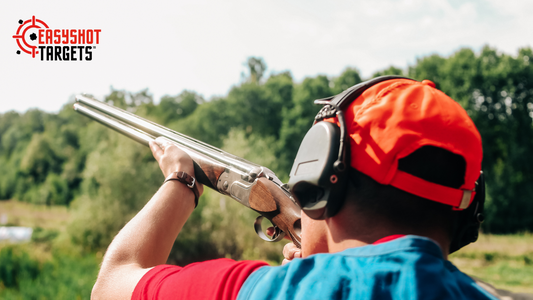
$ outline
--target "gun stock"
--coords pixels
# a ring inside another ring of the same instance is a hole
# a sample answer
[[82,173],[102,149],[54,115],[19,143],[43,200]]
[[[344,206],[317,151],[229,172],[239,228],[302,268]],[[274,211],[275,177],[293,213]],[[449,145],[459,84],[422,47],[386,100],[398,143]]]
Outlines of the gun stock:
[[[264,241],[279,241],[287,234],[296,246],[301,247],[300,231],[301,225],[300,216],[301,210],[291,197],[289,192],[272,171],[265,167],[253,163],[212,146],[172,130],[123,110],[84,96],[78,95],[74,107],[76,111],[93,119],[147,146],[150,141],[155,140],[160,143],[161,138],[175,144],[188,153],[194,162],[195,173],[197,181],[214,190],[230,197],[260,214],[254,225],[256,232]],[[262,231],[261,224],[262,218],[268,218],[274,226],[275,234],[271,237],[266,236]]]

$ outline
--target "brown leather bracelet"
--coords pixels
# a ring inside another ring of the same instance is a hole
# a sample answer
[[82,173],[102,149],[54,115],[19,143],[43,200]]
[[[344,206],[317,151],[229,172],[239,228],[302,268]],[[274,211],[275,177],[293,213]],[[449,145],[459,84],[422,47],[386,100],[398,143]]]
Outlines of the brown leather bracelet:
[[196,179],[185,172],[181,171],[177,172],[173,172],[168,176],[167,177],[163,183],[163,184],[167,182],[168,181],[175,180],[185,184],[188,187],[192,190],[195,196],[195,208],[197,207],[198,203],[199,196],[199,192],[196,183]]

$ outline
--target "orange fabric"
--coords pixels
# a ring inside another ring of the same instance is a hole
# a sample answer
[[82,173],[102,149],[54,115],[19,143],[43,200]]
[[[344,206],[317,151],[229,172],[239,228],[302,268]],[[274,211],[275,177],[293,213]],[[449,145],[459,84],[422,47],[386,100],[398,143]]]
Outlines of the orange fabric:
[[[473,190],[481,169],[482,152],[481,137],[474,124],[463,108],[456,102],[442,92],[436,89],[434,83],[428,80],[419,82],[403,79],[394,79],[379,83],[368,89],[345,110],[346,124],[350,142],[351,166],[382,184],[392,185],[398,188],[422,197],[457,207],[461,201],[464,190]],[[458,189],[453,189],[428,182],[410,175],[413,179],[408,179],[397,170],[399,159],[407,156],[424,145],[430,145],[442,148],[464,157],[466,164],[465,184]],[[338,123],[335,117],[325,121]]]

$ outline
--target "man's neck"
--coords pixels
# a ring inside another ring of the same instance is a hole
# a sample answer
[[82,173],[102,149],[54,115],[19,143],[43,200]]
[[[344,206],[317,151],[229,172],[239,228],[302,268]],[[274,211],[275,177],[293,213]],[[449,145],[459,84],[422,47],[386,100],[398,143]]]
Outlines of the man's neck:
[[391,226],[382,222],[360,222],[363,220],[358,220],[352,216],[345,216],[342,212],[337,215],[327,220],[328,230],[327,244],[330,253],[339,252],[349,248],[359,247],[369,245],[382,238],[394,235],[416,235],[429,238],[436,242],[441,249],[444,259],[448,258],[450,242],[448,238],[444,232],[426,230],[422,229],[415,230],[404,228],[399,228],[396,226]]

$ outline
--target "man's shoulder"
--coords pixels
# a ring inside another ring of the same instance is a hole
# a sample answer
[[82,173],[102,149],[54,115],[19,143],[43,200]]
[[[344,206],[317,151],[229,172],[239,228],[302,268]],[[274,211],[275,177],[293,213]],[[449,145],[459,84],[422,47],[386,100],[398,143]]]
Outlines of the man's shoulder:
[[141,279],[136,286],[131,299],[236,299],[242,285],[251,273],[268,264],[261,261],[235,261],[231,259],[223,258],[190,264],[184,267],[169,265],[160,265],[147,272]]
[[331,299],[385,298],[400,299],[431,299],[437,296],[441,299],[491,299],[489,295],[476,287],[472,280],[444,259],[438,245],[430,239],[412,236],[406,237],[381,244],[348,249],[338,253],[313,255],[304,259],[296,259],[282,267],[265,267],[258,270],[248,278],[240,292],[239,299],[261,299],[263,294],[265,299],[306,299],[310,298]]
[[[438,268],[447,268],[452,272],[458,270],[448,263],[443,258],[442,254],[438,245],[430,239],[414,236],[407,236],[390,242],[374,245],[370,245],[347,249],[341,252],[315,254],[303,259],[296,259],[283,266],[277,267],[268,267],[261,269],[262,273],[266,274],[270,273],[275,274],[278,278],[282,275],[293,276],[302,278],[312,276],[315,272],[319,276],[329,273],[335,273],[327,278],[333,278],[344,273],[355,275],[361,275],[356,278],[362,279],[371,274],[373,269],[382,270],[385,265],[389,273],[399,271],[405,272],[411,269],[417,269],[422,268],[430,270],[434,270]],[[424,268],[429,265],[430,267]]]

